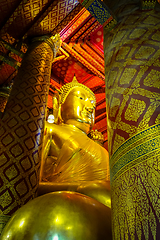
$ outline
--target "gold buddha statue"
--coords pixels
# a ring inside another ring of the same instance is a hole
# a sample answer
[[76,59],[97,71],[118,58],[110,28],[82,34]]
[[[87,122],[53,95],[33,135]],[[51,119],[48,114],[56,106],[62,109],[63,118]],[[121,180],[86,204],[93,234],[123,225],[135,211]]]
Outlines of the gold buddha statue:
[[[97,130],[97,134],[93,134],[92,128],[95,121],[95,113],[96,99],[94,93],[86,86],[77,82],[76,78],[74,77],[73,82],[65,84],[53,98],[53,105],[54,123],[50,123],[46,122],[45,136],[44,139],[43,155],[41,177],[42,181],[62,183],[68,183],[90,181],[109,180],[109,161],[108,152],[101,145],[97,143],[102,137]],[[91,136],[95,136],[93,140],[86,135],[92,131]]]
[[103,140],[103,135],[97,131],[92,130],[95,120],[95,113],[96,99],[94,93],[86,86],[77,82],[76,77],[74,77],[72,82],[65,84],[53,97],[53,107],[54,123],[46,122],[45,129],[45,134],[44,138],[41,174],[39,186],[38,195],[42,195],[50,192],[59,191],[72,191],[82,193],[95,199],[111,208],[109,163],[109,158],[107,150],[102,145]]

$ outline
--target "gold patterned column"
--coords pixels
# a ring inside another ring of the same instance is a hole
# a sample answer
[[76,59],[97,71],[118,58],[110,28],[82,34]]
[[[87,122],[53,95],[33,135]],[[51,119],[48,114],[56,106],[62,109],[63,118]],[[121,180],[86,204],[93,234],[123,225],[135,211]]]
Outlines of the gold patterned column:
[[58,34],[53,37],[46,36],[34,39],[27,52],[23,60],[16,79],[12,89],[10,97],[6,107],[5,113],[0,123],[0,230],[1,230],[12,214],[20,207],[31,199],[33,199],[36,195],[39,178],[39,174],[43,133],[43,128],[45,116],[45,110],[49,87],[52,62],[60,45],[60,38]]
[[112,223],[114,240],[142,240],[140,239],[150,240],[160,239],[160,13],[153,10],[149,11],[138,10],[126,16],[122,20],[111,33],[104,32],[104,43],[106,71],[106,87],[108,120],[108,134],[110,161],[112,201]]

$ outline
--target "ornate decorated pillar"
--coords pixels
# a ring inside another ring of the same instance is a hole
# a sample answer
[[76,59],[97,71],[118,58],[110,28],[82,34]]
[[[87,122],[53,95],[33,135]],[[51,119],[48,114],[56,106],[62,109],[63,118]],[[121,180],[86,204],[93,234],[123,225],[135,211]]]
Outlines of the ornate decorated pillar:
[[39,174],[41,158],[41,153],[43,133],[43,128],[45,116],[45,110],[49,87],[52,61],[56,54],[60,45],[60,38],[58,34],[53,37],[46,36],[33,39],[32,43],[24,57],[21,68],[20,68],[12,89],[10,97],[6,107],[5,113],[0,123],[0,204],[0,231],[13,213],[20,207],[31,199],[33,199],[36,195],[39,179]]
[[102,0],[80,0],[83,6],[103,25],[104,37],[104,53],[105,63],[106,89],[108,132],[108,137],[110,160],[111,187],[112,201],[112,228],[114,240],[142,240],[160,239],[160,1],[152,0]]
[[[160,13],[155,10],[140,10],[132,7],[130,12],[128,7],[123,5],[124,13],[116,27],[109,33],[104,29],[104,46],[105,56],[106,86],[108,121],[108,134],[110,161],[112,202],[112,228],[114,240],[130,240],[134,239],[139,240],[143,239],[148,240],[160,239],[160,29]],[[156,1],[147,1],[151,3]]]

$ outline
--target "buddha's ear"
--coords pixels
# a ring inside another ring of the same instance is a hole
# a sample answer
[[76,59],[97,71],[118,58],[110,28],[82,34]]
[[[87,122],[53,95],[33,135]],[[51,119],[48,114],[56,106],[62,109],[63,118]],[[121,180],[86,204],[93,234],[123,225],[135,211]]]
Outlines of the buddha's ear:
[[60,115],[60,103],[61,97],[59,93],[57,92],[55,92],[53,96],[53,100],[52,98],[53,104],[53,109],[54,123],[57,124],[59,123],[59,119],[61,118]]

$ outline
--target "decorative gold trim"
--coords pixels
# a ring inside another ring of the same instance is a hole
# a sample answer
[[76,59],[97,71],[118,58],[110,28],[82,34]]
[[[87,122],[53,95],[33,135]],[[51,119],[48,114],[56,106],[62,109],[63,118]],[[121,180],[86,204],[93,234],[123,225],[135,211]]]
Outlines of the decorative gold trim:
[[59,34],[55,34],[54,36],[46,36],[48,35],[44,36],[36,37],[32,39],[32,42],[36,42],[38,41],[42,42],[46,42],[51,48],[54,54],[54,58],[55,58],[58,51],[61,46],[61,44],[62,42]]
[[156,157],[156,156],[160,154],[160,124],[157,124],[137,134],[131,138],[126,141],[125,143],[120,146],[112,156],[110,160],[111,178],[111,179],[112,184],[114,180],[119,176],[130,168],[137,164],[150,158],[150,156]]

